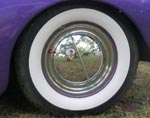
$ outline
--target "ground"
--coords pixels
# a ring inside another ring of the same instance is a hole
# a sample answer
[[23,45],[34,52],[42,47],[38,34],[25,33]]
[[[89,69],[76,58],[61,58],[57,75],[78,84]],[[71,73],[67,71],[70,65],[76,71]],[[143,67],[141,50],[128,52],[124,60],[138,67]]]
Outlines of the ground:
[[[144,62],[140,62],[139,65],[137,73],[134,81],[132,85],[128,91],[126,93],[116,104],[109,109],[103,113],[96,116],[88,116],[76,117],[76,116],[73,118],[150,118],[150,63]],[[8,90],[4,95],[0,97],[0,118],[53,118],[55,117],[50,114],[46,114],[41,112],[39,112],[39,110],[35,108],[22,97],[21,96],[19,93],[10,92],[10,90]],[[67,117],[65,118],[69,118],[71,117]]]

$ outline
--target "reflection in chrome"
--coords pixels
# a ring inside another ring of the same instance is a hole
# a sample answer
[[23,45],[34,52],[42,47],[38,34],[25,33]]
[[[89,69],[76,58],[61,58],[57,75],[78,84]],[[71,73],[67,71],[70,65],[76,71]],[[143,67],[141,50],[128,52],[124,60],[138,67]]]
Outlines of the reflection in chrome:
[[[89,34],[86,32],[82,31],[78,32],[80,33],[76,32],[71,35],[67,35],[69,36],[64,38],[66,39],[62,39],[62,41],[58,44],[56,49],[55,60],[57,60],[56,65],[56,70],[58,73],[62,73],[64,79],[69,80],[75,82],[81,82],[87,80],[89,80],[98,70],[101,67],[103,59],[103,55],[101,47],[98,46],[94,40],[90,38],[90,34]],[[62,67],[62,62],[63,60],[65,64],[66,62],[65,60],[70,61],[72,62],[69,62]],[[94,64],[97,59],[97,66]],[[91,59],[91,65],[89,62]],[[66,73],[62,72],[64,71],[68,73]],[[66,68],[65,65],[68,65]],[[93,64],[92,62],[93,59]],[[69,76],[71,75],[72,77]],[[70,73],[71,72],[73,73]]]
[[45,66],[44,67],[48,76],[48,80],[53,87],[58,91],[62,93],[66,93],[68,95],[77,95],[75,96],[80,97],[84,94],[91,93],[95,90],[100,89],[103,84],[107,81],[115,65],[115,58],[116,58],[114,53],[115,51],[111,42],[111,37],[100,28],[92,24],[86,23],[77,23],[66,26],[65,28],[63,28],[58,30],[53,36],[47,44],[46,48],[46,52],[51,49],[51,50],[55,52],[56,53],[45,53]]
[[80,52],[75,43],[74,40],[73,36],[71,36],[72,42],[72,44],[74,48],[75,49],[77,54],[79,57],[79,59],[82,65],[84,71],[87,78],[88,80],[89,78],[86,67],[85,66],[84,62],[81,56]]

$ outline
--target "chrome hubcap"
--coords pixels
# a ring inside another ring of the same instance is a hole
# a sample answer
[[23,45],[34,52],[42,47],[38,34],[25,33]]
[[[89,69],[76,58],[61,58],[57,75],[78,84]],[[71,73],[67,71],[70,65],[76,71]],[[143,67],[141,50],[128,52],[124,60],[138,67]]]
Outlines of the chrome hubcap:
[[98,26],[92,23],[84,22],[76,22],[65,25],[57,30],[49,39],[47,42],[43,51],[43,55],[42,62],[43,71],[48,82],[54,89],[64,95],[72,97],[83,97],[88,96],[97,92],[103,89],[111,80],[115,70],[117,63],[117,53],[116,48],[111,37],[105,30]]

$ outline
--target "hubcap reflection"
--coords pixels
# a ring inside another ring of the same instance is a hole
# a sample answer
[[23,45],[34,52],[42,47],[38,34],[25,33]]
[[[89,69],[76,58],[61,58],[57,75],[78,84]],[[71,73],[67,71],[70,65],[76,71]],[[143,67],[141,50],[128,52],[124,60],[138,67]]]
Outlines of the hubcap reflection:
[[83,22],[81,23],[76,22],[76,23],[67,24],[64,28],[64,26],[57,30],[52,36],[45,46],[45,48],[43,52],[43,57],[42,61],[43,71],[50,85],[57,91],[64,95],[66,95],[72,97],[83,97],[88,96],[92,94],[94,94],[104,88],[108,83],[111,79],[111,77],[116,66],[117,54],[111,38],[107,32],[95,24]]

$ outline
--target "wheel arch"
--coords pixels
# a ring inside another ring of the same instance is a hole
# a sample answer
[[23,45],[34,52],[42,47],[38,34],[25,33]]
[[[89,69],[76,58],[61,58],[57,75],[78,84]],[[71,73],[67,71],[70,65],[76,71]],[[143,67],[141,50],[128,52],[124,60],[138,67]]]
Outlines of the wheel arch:
[[[65,6],[76,5],[78,6],[80,4],[82,6],[84,5],[88,7],[90,6],[98,8],[98,7],[102,7],[107,10],[108,14],[116,14],[116,18],[114,18],[114,19],[118,18],[122,20],[122,22],[123,22],[129,25],[129,28],[133,29],[132,30],[132,32],[136,38],[137,44],[138,44],[138,48],[140,60],[144,60],[143,55],[144,55],[143,52],[144,52],[143,49],[147,47],[148,48],[147,44],[146,44],[142,35],[137,27],[134,23],[124,12],[113,6],[103,2],[91,1],[89,0],[85,2],[83,1],[77,1],[79,0],[75,1],[71,0],[71,1],[60,2],[60,3],[54,5],[49,7],[50,8],[47,8],[41,12],[39,13],[30,20],[23,29],[20,33],[20,34],[17,39],[15,43],[14,48],[12,54],[10,68],[10,76],[12,76],[12,72],[11,71],[13,67],[13,60],[16,48],[18,47],[19,43],[23,41],[22,39],[21,41],[21,37],[24,33],[30,26],[31,25],[35,25],[31,23],[35,20],[33,19],[35,19],[40,15],[41,15],[45,12],[50,12],[51,9],[56,9],[62,6],[62,5]],[[10,84],[12,80],[10,78]]]
[[[135,33],[134,30],[137,30],[137,33],[138,31],[136,28],[136,27],[132,21],[124,14],[117,9],[111,6],[112,7],[108,9],[112,12],[110,12],[107,14],[115,13],[119,14],[117,13],[121,14],[119,16],[117,15],[115,16],[123,19],[124,18],[127,20],[124,20],[124,22],[130,24],[129,27],[131,24],[132,27],[130,28],[133,28],[133,33]],[[15,47],[13,52],[14,54],[17,47],[18,44],[19,46],[20,40],[21,42],[24,40],[21,40],[21,36],[22,36],[24,32],[28,29],[30,25],[35,25],[33,24],[32,23],[32,22],[35,18],[39,16],[39,13],[34,19],[29,22],[29,23],[24,29],[20,35],[15,45]],[[94,7],[99,7],[99,6],[100,5],[105,8],[107,9],[108,7],[108,5],[103,3],[100,4],[99,2],[99,5],[98,4],[97,2],[89,2],[86,4],[87,6],[92,5]],[[72,4],[73,1],[69,2],[66,2],[62,3],[57,6],[51,8],[55,8],[58,7],[59,9],[59,5],[63,5]],[[75,2],[75,5],[80,3],[80,4],[83,2],[77,2],[79,1]],[[138,40],[137,41],[138,45],[139,44],[138,41],[139,43],[141,39],[140,39]],[[45,10],[44,12],[48,12],[50,10]],[[42,11],[40,14],[41,15],[43,13]],[[113,11],[110,10],[114,9],[113,10]]]

